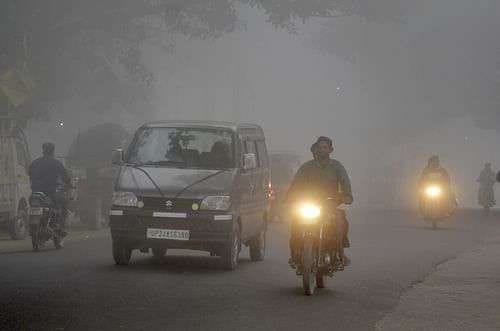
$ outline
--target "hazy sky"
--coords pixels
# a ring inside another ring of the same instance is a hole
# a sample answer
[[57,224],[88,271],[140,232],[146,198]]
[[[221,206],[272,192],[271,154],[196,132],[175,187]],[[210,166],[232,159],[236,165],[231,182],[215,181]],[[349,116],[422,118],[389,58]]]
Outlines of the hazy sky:
[[[491,161],[500,169],[499,136],[497,132],[478,129],[468,117],[453,117],[465,113],[462,100],[464,84],[458,84],[470,71],[490,74],[489,66],[483,64],[493,58],[478,48],[477,37],[495,35],[479,23],[492,4],[489,0],[474,1],[426,0],[413,5],[407,25],[367,23],[353,17],[334,21],[312,20],[301,26],[297,35],[274,29],[258,9],[240,8],[241,19],[246,23],[246,29],[232,33],[214,41],[189,40],[178,36],[174,52],[166,53],[158,44],[146,43],[144,47],[144,61],[157,77],[151,100],[156,110],[144,110],[144,116],[113,117],[105,113],[90,117],[83,108],[77,117],[70,120],[63,130],[55,126],[55,122],[34,125],[30,139],[37,155],[37,143],[45,139],[56,139],[62,154],[78,131],[102,121],[116,121],[132,128],[138,125],[140,120],[161,119],[207,119],[257,122],[265,128],[270,150],[292,150],[307,157],[310,144],[319,135],[329,135],[334,139],[336,146],[335,156],[345,163],[350,172],[359,200],[364,201],[377,194],[378,177],[385,171],[402,182],[401,196],[411,196],[415,178],[430,154],[439,153],[456,180],[459,195],[467,205],[475,204],[476,188],[475,180],[485,160]],[[71,100],[66,107],[78,107],[78,100]],[[356,61],[349,62],[342,59],[356,54]],[[473,82],[481,81],[482,76],[477,76]]]

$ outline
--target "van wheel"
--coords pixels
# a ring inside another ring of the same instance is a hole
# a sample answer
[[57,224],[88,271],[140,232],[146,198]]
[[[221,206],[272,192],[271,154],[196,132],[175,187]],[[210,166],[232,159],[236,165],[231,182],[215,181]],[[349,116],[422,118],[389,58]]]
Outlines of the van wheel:
[[130,261],[131,257],[132,249],[131,249],[123,244],[122,243],[113,241],[112,248],[113,257],[115,261],[116,265],[128,265]]
[[28,231],[28,214],[26,210],[26,208],[22,207],[17,213],[16,217],[12,220],[11,227],[11,238],[15,240],[22,240],[26,238]]
[[266,246],[266,230],[262,230],[258,236],[251,240],[250,245],[249,244],[250,257],[252,261],[261,261],[264,259]]
[[236,222],[233,226],[233,230],[231,235],[231,239],[224,247],[222,251],[221,257],[222,267],[227,270],[234,270],[238,264],[239,254],[241,246],[241,242],[240,227]]

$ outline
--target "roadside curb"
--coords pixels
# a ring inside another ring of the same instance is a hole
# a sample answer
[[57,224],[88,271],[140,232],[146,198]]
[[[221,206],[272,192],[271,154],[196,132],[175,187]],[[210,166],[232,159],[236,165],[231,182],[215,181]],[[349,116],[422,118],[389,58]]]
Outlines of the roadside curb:
[[375,325],[375,330],[500,330],[500,314],[498,310],[500,303],[500,263],[498,263],[498,256],[500,252],[500,233],[484,241],[481,245],[437,266],[435,271],[422,281],[411,288],[402,295],[398,306]]

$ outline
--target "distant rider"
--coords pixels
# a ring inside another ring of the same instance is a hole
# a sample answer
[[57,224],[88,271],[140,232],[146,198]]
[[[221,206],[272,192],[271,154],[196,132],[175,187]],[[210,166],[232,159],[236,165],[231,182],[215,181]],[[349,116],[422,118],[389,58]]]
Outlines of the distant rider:
[[65,227],[67,210],[66,209],[66,203],[63,198],[57,196],[57,187],[60,182],[68,186],[71,186],[71,180],[67,171],[61,162],[54,157],[55,153],[55,144],[46,142],[42,146],[43,156],[33,161],[30,166],[29,171],[32,192],[43,192],[57,205],[62,208],[62,214],[61,225],[64,231]]
[[496,204],[493,187],[496,181],[496,177],[491,167],[491,163],[486,163],[477,180],[478,184],[479,182],[478,202],[482,207],[488,208],[492,207]]
[[[419,185],[421,192],[426,184],[430,182],[438,182],[442,185],[443,193],[447,198],[448,204],[448,208],[451,214],[457,204],[456,199],[451,186],[451,180],[450,176],[448,172],[445,168],[441,166],[439,156],[433,155],[428,159],[428,163],[422,172],[419,181]],[[420,202],[420,207],[422,211],[423,205],[423,195],[421,195]]]

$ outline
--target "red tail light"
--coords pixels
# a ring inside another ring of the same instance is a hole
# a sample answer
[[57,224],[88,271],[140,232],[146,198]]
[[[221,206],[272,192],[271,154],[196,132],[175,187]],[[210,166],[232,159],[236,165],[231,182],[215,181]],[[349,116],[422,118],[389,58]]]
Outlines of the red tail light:
[[271,182],[269,182],[268,187],[268,189],[267,194],[269,199],[271,200],[275,200],[276,198],[276,193],[273,187]]

